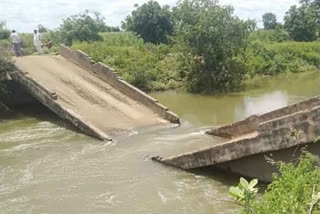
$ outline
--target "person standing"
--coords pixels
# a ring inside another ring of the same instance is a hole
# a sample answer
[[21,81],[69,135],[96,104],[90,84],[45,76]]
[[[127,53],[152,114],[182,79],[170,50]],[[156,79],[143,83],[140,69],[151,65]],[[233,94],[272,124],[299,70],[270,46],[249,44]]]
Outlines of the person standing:
[[21,44],[21,40],[18,33],[17,34],[15,30],[12,30],[12,32],[10,36],[11,41],[13,45],[13,49],[15,53],[15,54],[17,57],[22,56]]
[[41,41],[42,37],[40,33],[36,30],[34,30],[34,45],[36,49],[39,54],[42,54],[42,43]]

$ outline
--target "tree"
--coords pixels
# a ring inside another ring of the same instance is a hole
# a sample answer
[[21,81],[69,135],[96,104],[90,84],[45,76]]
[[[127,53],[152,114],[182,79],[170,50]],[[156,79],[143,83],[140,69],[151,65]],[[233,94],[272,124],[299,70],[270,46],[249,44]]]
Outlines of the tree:
[[277,25],[277,19],[275,14],[271,13],[265,13],[262,17],[264,28],[264,29],[268,30],[271,29],[275,29],[275,28]]
[[126,30],[135,32],[136,34],[141,36],[145,42],[149,42],[157,44],[160,43],[167,43],[167,36],[173,34],[173,25],[172,16],[170,10],[168,6],[161,7],[158,2],[152,0],[146,3],[141,6],[135,5],[136,9],[132,13],[132,14],[128,16],[122,24],[122,28]]
[[181,61],[182,67],[181,69],[185,71],[186,81],[191,91],[199,92],[217,90],[223,91],[230,90],[240,85],[244,77],[245,72],[244,59],[245,49],[247,45],[247,38],[249,30],[252,26],[252,22],[245,22],[233,15],[233,8],[219,6],[215,0],[182,0],[174,10],[176,21],[178,43],[182,53]]
[[39,24],[38,27],[38,31],[41,33],[47,32],[48,31],[47,28],[46,29],[43,25]]
[[319,23],[318,4],[316,4],[317,0],[312,2],[309,0],[300,1],[301,5],[299,8],[295,5],[290,8],[286,13],[284,20],[284,28],[288,31],[291,38],[296,41],[311,41],[316,40],[317,34],[319,31],[318,27]]
[[[315,0],[311,3],[311,7],[316,11],[317,19],[317,25],[320,26],[320,0]],[[318,36],[320,37],[320,29],[318,32]]]
[[0,21],[0,29],[5,29],[6,23],[5,21]]
[[6,29],[6,22],[4,21],[0,21],[0,40],[4,40],[9,39],[10,35],[10,31]]
[[246,22],[246,23],[248,26],[249,31],[251,31],[251,32],[256,30],[257,28],[257,21],[254,19],[248,19]]
[[102,38],[99,34],[99,32],[103,32],[105,30],[106,26],[104,22],[104,18],[101,17],[99,13],[93,13],[93,18],[89,11],[85,11],[84,13],[79,13],[81,14],[74,15],[64,20],[59,29],[58,32],[60,40],[67,45],[71,45],[75,41],[94,41],[101,40]]

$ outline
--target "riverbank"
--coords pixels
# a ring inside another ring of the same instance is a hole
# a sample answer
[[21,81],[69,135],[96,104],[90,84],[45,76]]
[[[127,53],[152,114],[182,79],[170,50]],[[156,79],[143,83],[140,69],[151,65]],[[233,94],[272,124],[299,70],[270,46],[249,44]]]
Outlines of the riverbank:
[[[188,72],[188,68],[181,64],[180,58],[182,57],[176,45],[156,45],[148,43],[144,43],[142,39],[140,39],[129,32],[119,32],[115,33],[106,33],[102,34],[104,41],[85,43],[87,42],[73,44],[73,49],[79,49],[85,52],[96,61],[100,61],[116,69],[124,79],[139,88],[146,91],[159,91],[176,89],[179,90],[185,90],[188,83],[186,77]],[[251,37],[251,41],[246,50],[246,59],[245,63],[246,69],[245,79],[249,79],[264,76],[274,76],[287,73],[298,73],[310,71],[316,71],[319,66],[319,51],[318,42],[302,42],[286,41],[280,42],[272,41],[268,41],[262,36],[258,37]]]
[[[190,71],[183,60],[183,55],[180,53],[178,45],[174,43],[168,45],[162,44],[158,45],[147,43],[130,32],[110,32],[101,34],[103,41],[75,43],[71,48],[81,50],[85,52],[97,62],[102,62],[112,67],[127,81],[142,90],[147,92],[171,90],[186,91],[190,90],[187,76]],[[251,33],[248,46],[245,52],[246,57],[245,62],[246,71],[245,76],[240,88],[247,87],[247,83],[252,79],[259,79],[292,73],[301,73],[311,71],[316,71],[319,66],[319,49],[317,41],[311,42],[296,42],[287,40],[281,41],[277,41],[275,37],[277,32],[272,30],[266,31],[260,30]],[[21,34],[22,41],[26,56],[33,53],[34,49],[32,42],[32,34]],[[54,41],[54,47],[49,50],[45,50],[45,53],[55,53],[58,49],[58,41],[53,32],[44,33],[44,41],[50,40]],[[0,40],[0,46],[6,48],[10,48],[10,42],[7,40]],[[213,91],[204,91],[207,93],[211,93],[224,91],[224,89]],[[239,88],[235,88],[232,90],[239,90]]]

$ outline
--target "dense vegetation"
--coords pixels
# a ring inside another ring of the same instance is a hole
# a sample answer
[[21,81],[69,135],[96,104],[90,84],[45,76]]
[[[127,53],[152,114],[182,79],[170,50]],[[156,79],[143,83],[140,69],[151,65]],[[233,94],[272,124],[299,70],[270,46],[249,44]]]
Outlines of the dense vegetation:
[[276,75],[281,73],[290,72],[316,71],[319,66],[319,42],[301,42],[287,41],[279,43],[275,42],[267,43],[261,40],[256,40],[251,42],[247,50],[247,62],[246,60],[247,73],[253,76],[258,74],[265,75]]
[[[180,88],[195,92],[209,92],[234,90],[243,84],[243,80],[259,75],[276,75],[280,73],[310,71],[315,70],[319,65],[319,54],[316,39],[319,32],[317,25],[319,21],[319,0],[301,0],[300,6],[292,6],[286,14],[283,24],[279,23],[275,14],[265,13],[262,18],[265,29],[257,29],[256,20],[242,20],[233,14],[233,7],[220,5],[214,0],[181,0],[175,7],[161,6],[157,1],[150,1],[140,6],[136,5],[134,10],[123,22],[122,26],[125,32],[119,32],[119,28],[107,26],[103,17],[99,14],[86,11],[63,20],[59,28],[55,30],[50,30],[41,25],[38,26],[44,37],[43,41],[51,40],[55,46],[49,51],[56,52],[59,43],[70,45],[75,49],[80,49],[92,56],[94,60],[103,62],[115,68],[125,80],[146,91],[176,89]],[[20,34],[25,55],[34,53],[32,34]],[[4,28],[4,22],[0,26],[0,46],[8,49],[11,45],[9,39],[10,32]]]
[[[122,76],[125,79],[136,86],[147,91],[153,90],[182,89],[192,89],[189,87],[193,82],[189,80],[188,72],[192,72],[190,63],[198,58],[189,59],[192,57],[182,52],[179,46],[163,45],[154,45],[150,43],[144,43],[143,40],[128,32],[121,32],[117,33],[107,33],[101,34],[105,41],[75,43],[72,48],[82,50],[90,55],[96,61],[101,61],[115,68]],[[313,42],[296,42],[288,40],[288,35],[285,31],[267,30],[251,32],[250,39],[251,41],[247,47],[243,66],[245,75],[238,78],[249,78],[258,75],[275,75],[288,72],[292,72],[315,71],[319,65],[319,45],[317,41]],[[203,85],[208,87],[209,81],[202,80],[206,83]],[[196,73],[191,74],[196,76]]]
[[307,0],[300,0],[301,5],[299,8],[295,5],[290,8],[286,15],[284,19],[285,23],[284,24],[284,28],[288,31],[291,38],[296,41],[311,41],[316,40],[317,36],[319,32],[319,16],[320,11],[319,10],[320,4],[319,0],[313,0],[315,1]]
[[307,152],[303,152],[298,161],[298,163],[288,163],[278,162],[274,163],[279,170],[279,174],[274,175],[272,183],[268,185],[267,189],[261,198],[256,196],[257,190],[255,186],[257,183],[257,179],[249,182],[242,178],[238,186],[230,188],[230,195],[242,205],[244,206],[242,213],[247,214],[276,214],[299,213],[305,213],[314,214],[319,213],[320,192],[319,179],[320,175],[319,164],[319,159]]
[[[242,85],[244,79],[259,75],[276,75],[282,73],[291,72],[314,71],[319,65],[319,53],[317,41],[311,42],[307,39],[297,39],[288,29],[289,23],[293,18],[289,10],[286,17],[292,17],[286,19],[284,26],[277,21],[275,14],[267,13],[263,15],[264,29],[256,29],[256,25],[254,20],[243,21],[234,15],[231,7],[218,5],[216,1],[206,0],[185,0],[180,2],[169,11],[167,6],[162,8],[154,1],[138,6],[124,22],[124,28],[133,31],[136,37],[130,33],[104,34],[104,41],[77,43],[72,48],[84,50],[96,60],[104,62],[116,68],[126,80],[144,90],[163,90],[181,87],[193,92],[229,91]],[[318,9],[313,1],[303,2],[297,9],[312,13]],[[304,27],[304,19],[299,22],[290,24],[299,30]],[[317,20],[305,20],[315,28]],[[170,13],[165,21],[161,22],[161,15]],[[319,31],[313,29],[313,41]],[[149,41],[157,44],[162,41],[167,44],[151,45]],[[174,23],[174,31],[172,34],[170,23]],[[126,38],[126,43],[116,42]],[[161,31],[154,34],[156,27]],[[305,40],[309,42],[300,42]]]
[[143,40],[128,32],[123,32],[119,33],[107,33],[101,34],[105,41],[93,42],[89,42],[77,43],[73,45],[73,48],[82,50],[91,56],[95,61],[99,61],[107,64],[116,69],[121,75],[125,79],[136,86],[146,91],[153,90],[159,90],[172,89],[176,88],[182,83],[178,73],[179,69],[177,62],[177,56],[173,53],[174,51],[167,45],[156,45],[149,43],[144,44]]

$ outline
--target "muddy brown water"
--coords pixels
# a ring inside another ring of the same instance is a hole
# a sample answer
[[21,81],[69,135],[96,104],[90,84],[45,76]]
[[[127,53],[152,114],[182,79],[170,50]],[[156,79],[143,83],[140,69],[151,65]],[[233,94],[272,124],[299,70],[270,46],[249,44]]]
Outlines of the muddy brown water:
[[18,113],[9,117],[0,117],[0,213],[10,214],[29,213],[69,214],[74,213],[105,213],[120,214],[127,213],[182,214],[233,213],[239,208],[232,203],[219,200],[228,197],[228,188],[237,183],[237,177],[233,175],[215,171],[208,172],[199,170],[194,173],[187,172],[174,168],[164,166],[149,160],[150,155],[171,155],[203,145],[214,143],[211,138],[203,134],[208,128],[218,126],[244,118],[252,114],[259,114],[282,107],[319,94],[319,74],[310,72],[278,78],[251,81],[250,86],[240,92],[218,95],[199,95],[171,92],[155,93],[151,94],[181,117],[182,125],[173,129],[155,127],[134,132],[129,136],[119,138],[116,142],[108,143],[99,141],[76,132],[68,125],[62,122],[46,109],[37,107],[25,108]]

